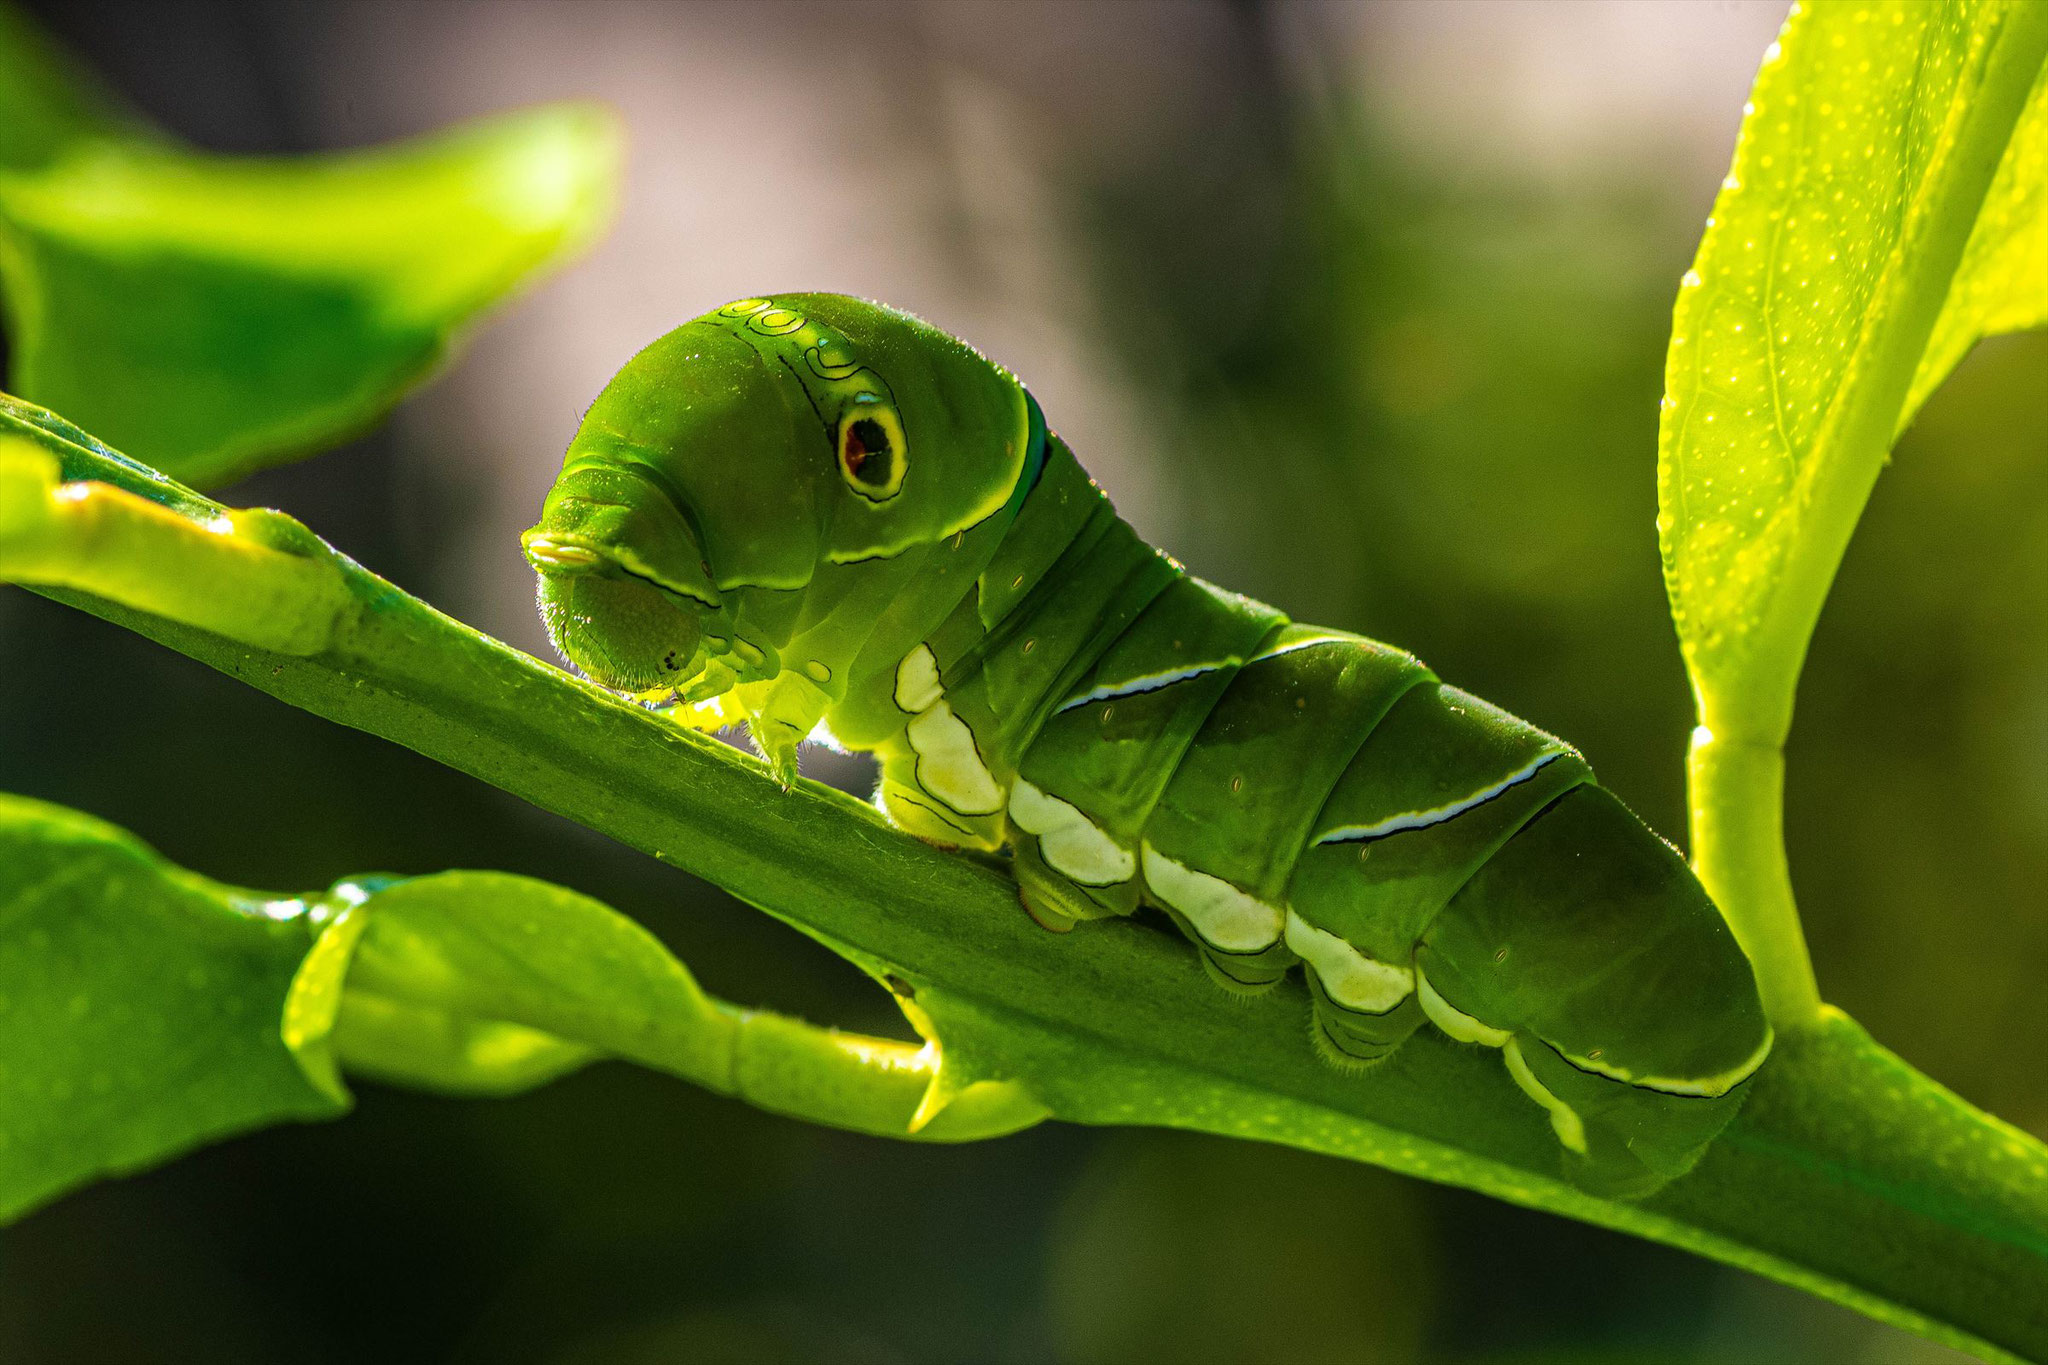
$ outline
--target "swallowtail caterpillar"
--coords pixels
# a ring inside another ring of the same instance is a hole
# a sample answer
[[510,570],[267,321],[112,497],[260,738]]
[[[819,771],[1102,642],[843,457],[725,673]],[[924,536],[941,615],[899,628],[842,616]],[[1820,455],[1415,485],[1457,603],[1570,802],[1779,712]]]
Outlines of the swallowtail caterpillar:
[[1190,576],[1121,521],[1017,380],[961,342],[902,312],[840,295],[808,294],[733,302],[663,335],[619,372],[587,412],[537,526],[524,539],[551,640],[592,679],[708,728],[742,721],[784,784],[794,779],[797,744],[823,725],[840,745],[880,756],[879,806],[898,827],[941,845],[1010,850],[1024,906],[1048,930],[1151,906],[1171,917],[1224,988],[1257,993],[1302,963],[1313,999],[1312,1035],[1321,1054],[1346,1067],[1380,1061],[1426,1022],[1457,1040],[1499,1049],[1513,1081],[1546,1112],[1573,1178],[1608,1193],[1640,1194],[1685,1171],[1729,1119],[1771,1044],[1750,967],[1719,913],[1675,851],[1604,790],[1570,746],[1439,680],[1408,652],[1355,635],[1306,625]]

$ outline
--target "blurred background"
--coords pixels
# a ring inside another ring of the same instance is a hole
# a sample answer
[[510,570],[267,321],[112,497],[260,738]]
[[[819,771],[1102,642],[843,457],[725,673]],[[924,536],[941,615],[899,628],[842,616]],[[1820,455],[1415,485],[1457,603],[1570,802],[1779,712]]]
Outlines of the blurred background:
[[[481,628],[544,651],[516,535],[532,521],[584,404],[634,350],[688,316],[742,295],[817,287],[876,296],[926,315],[1018,371],[1131,521],[1199,573],[1310,618],[1403,643],[1447,677],[1571,738],[1653,825],[1680,836],[1688,697],[1661,594],[1652,521],[1656,417],[1669,306],[1728,158],[1746,89],[1784,0],[1571,0],[1565,3],[634,3],[630,0],[30,1],[27,6],[159,122],[208,148],[261,154],[353,147],[545,97],[596,96],[622,111],[633,145],[618,228],[592,255],[486,326],[454,368],[364,440],[221,494],[287,508],[367,564]],[[260,1133],[68,1198],[0,1236],[0,1361],[311,1362],[1935,1361],[1958,1358],[1783,1288],[1664,1249],[1355,1165],[1221,1139],[1056,1126],[961,1150],[890,1144],[794,1124],[611,1064],[510,1102],[449,1102],[367,1085],[344,1122]],[[1880,487],[1815,641],[1792,741],[1792,863],[1825,993],[1920,1068],[2038,1135],[2048,1124],[2048,336],[1986,344],[1931,403]],[[186,865],[241,884],[302,889],[367,869],[506,868],[565,882],[639,917],[721,995],[869,1031],[905,1033],[884,996],[826,952],[717,892],[393,747],[305,716],[97,621],[12,591],[0,596],[0,783],[121,822]],[[815,773],[860,788],[859,765],[825,756]]]

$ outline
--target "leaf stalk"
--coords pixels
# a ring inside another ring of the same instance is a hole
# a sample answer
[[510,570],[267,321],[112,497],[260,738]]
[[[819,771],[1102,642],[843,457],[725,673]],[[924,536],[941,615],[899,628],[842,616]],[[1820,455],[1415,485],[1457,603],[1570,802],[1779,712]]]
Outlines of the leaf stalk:
[[1703,723],[1693,731],[1688,758],[1690,836],[1693,866],[1752,962],[1767,1017],[1782,1035],[1809,1026],[1820,1018],[1821,999],[1793,893],[1782,831],[1785,758],[1781,745],[1719,733]]

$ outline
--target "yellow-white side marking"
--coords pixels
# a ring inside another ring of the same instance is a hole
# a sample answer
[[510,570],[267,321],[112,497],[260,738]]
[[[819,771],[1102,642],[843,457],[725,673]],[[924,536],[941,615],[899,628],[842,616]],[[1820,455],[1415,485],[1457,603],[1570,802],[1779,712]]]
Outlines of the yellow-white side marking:
[[1774,1042],[1774,1035],[1767,1025],[1762,1043],[1746,1060],[1725,1071],[1701,1078],[1679,1078],[1637,1074],[1608,1062],[1559,1051],[1574,1066],[1636,1087],[1677,1095],[1715,1097],[1724,1094],[1755,1072],[1766,1058]]
[[941,699],[942,689],[935,658],[928,645],[920,644],[899,662],[894,689],[894,700],[899,708],[914,715],[926,711]]
[[1136,860],[1131,851],[1120,846],[1073,804],[1044,792],[1021,777],[1014,783],[1009,799],[1009,815],[1016,825],[1039,838],[1039,849],[1049,866],[1074,881],[1085,886],[1107,886],[1129,881],[1136,871]]
[[949,703],[940,698],[908,723],[904,735],[918,756],[915,771],[918,785],[962,815],[989,815],[1002,811],[1005,795],[980,757],[970,728],[954,714]]
[[1532,779],[1548,764],[1565,756],[1565,750],[1552,750],[1531,761],[1505,778],[1449,803],[1434,808],[1401,813],[1370,824],[1339,826],[1318,834],[1312,842],[1316,845],[1367,841],[1406,831],[1423,829],[1446,822],[1470,810],[1494,800],[1509,790]]
[[1289,948],[1306,961],[1316,973],[1325,992],[1340,1006],[1374,1014],[1384,1014],[1399,1005],[1414,989],[1413,970],[1372,959],[1340,937],[1306,922],[1291,908],[1286,912],[1284,936]]
[[1520,1049],[1519,1040],[1511,1038],[1504,1046],[1504,1058],[1510,1074],[1520,1088],[1547,1111],[1554,1131],[1559,1140],[1567,1149],[1582,1155],[1589,1151],[1583,1122],[1576,1112],[1540,1083],[1528,1067]]
[[1150,889],[1188,920],[1211,946],[1230,952],[1259,952],[1280,940],[1283,929],[1283,911],[1260,900],[1227,881],[1190,868],[1160,853],[1147,842],[1142,844],[1144,876]]
[[1416,980],[1420,1002],[1427,1017],[1444,1033],[1456,1040],[1498,1047],[1504,1046],[1512,1036],[1509,1031],[1492,1027],[1450,1005],[1430,984],[1419,966],[1416,970]]

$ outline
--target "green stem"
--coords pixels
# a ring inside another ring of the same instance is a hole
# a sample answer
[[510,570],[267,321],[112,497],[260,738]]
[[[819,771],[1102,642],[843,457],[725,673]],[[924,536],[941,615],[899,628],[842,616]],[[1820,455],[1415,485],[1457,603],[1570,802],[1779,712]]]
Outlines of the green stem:
[[1703,724],[1694,730],[1688,760],[1690,830],[1693,867],[1723,913],[1755,969],[1766,1014],[1781,1034],[1811,1025],[1820,1016],[1821,1000],[1793,893],[1782,835],[1785,757],[1781,746],[1718,733]]
[[940,1049],[823,1028],[771,1012],[745,1010],[720,1002],[718,1007],[731,1017],[733,1039],[728,1086],[709,1086],[769,1110],[813,1122],[883,1136],[953,1143],[1006,1135],[1050,1118],[1050,1111],[1013,1082],[981,1081],[968,1086],[923,1126],[913,1122],[939,1071]]
[[[769,1011],[747,1009],[700,994],[701,1007],[673,1009],[650,1030],[642,1018],[611,1018],[583,1021],[573,1040],[519,1009],[492,1009],[490,1002],[451,1001],[419,981],[403,979],[370,959],[351,967],[334,1038],[335,1055],[344,1070],[401,1085],[421,1085],[423,1070],[432,1073],[432,1089],[451,1090],[450,1076],[468,1073],[462,1094],[514,1094],[606,1056],[631,1061],[767,1110],[821,1125],[884,1137],[940,1142],[963,1142],[1007,1135],[1042,1122],[1050,1112],[1015,1083],[984,1081],[968,1087],[924,1126],[912,1122],[939,1072],[941,1052],[935,1047],[824,1028]],[[421,1058],[421,1049],[443,1049],[439,1056]]]
[[[380,1079],[476,1093],[513,1093],[604,1056],[630,1061],[794,1118],[874,1135],[937,1141],[963,1141],[1004,1135],[1041,1122],[1050,1112],[1014,1082],[985,1080],[960,1088],[950,1073],[941,1087],[941,1048],[824,1028],[769,1011],[739,1007],[707,994],[684,965],[637,928],[601,947],[556,919],[565,890],[527,879],[484,873],[455,873],[354,887],[346,908],[323,927],[312,955],[329,959],[295,983],[293,997],[318,993],[319,982],[339,984],[328,1014],[337,1061]],[[614,912],[587,902],[580,913],[631,924]],[[935,1086],[950,1097],[932,1116],[922,1113]],[[931,1038],[920,1009],[904,998],[904,1012]],[[294,1011],[288,1001],[285,1034],[292,1036]]]
[[313,537],[279,514],[226,512],[202,521],[105,482],[60,483],[58,460],[27,441],[0,433],[0,579],[73,588],[117,601],[149,604],[152,613],[288,655],[305,656],[321,652],[351,602],[340,573],[325,556],[295,553],[264,543],[263,536],[280,532],[317,546]]

